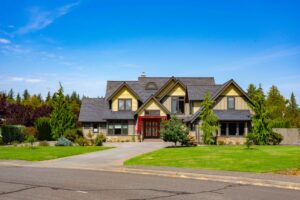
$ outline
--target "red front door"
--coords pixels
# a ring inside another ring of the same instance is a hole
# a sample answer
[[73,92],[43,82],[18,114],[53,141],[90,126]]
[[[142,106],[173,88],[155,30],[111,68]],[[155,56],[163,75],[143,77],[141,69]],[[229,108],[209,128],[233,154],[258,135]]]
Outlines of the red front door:
[[143,126],[144,138],[159,138],[160,136],[160,125],[161,119],[143,119]]

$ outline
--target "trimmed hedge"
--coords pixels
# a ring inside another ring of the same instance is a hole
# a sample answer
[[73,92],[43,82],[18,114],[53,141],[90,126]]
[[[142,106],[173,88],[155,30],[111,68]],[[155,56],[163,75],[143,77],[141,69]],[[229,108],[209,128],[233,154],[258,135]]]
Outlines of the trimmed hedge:
[[37,130],[37,136],[38,140],[52,140],[51,130],[50,123],[50,118],[46,117],[40,117],[42,118],[38,118],[35,123],[35,126]]
[[19,142],[23,142],[25,139],[25,126],[19,125],[5,125],[1,127],[1,130],[2,140],[4,144],[9,144],[15,141]]

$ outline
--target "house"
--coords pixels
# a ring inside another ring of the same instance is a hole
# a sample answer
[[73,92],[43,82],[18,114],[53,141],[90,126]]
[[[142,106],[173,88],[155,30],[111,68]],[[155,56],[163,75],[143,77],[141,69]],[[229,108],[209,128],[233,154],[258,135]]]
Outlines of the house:
[[108,141],[137,141],[152,138],[160,138],[160,123],[164,120],[168,120],[170,116],[175,115],[185,123],[190,128],[190,132],[200,141],[201,134],[198,127],[199,121],[199,115],[201,111],[201,101],[203,101],[205,93],[210,92],[215,102],[214,111],[219,120],[220,127],[216,134],[218,141],[222,140],[226,143],[240,143],[244,142],[244,135],[248,133],[251,128],[251,115],[253,112],[249,106],[250,101],[247,95],[242,89],[234,80],[230,80],[223,84],[216,84],[213,77],[149,77],[142,75],[135,81],[107,81],[106,95],[102,98],[83,98],[79,118],[83,126],[83,131],[85,135],[89,133],[95,134],[102,133],[107,136]]

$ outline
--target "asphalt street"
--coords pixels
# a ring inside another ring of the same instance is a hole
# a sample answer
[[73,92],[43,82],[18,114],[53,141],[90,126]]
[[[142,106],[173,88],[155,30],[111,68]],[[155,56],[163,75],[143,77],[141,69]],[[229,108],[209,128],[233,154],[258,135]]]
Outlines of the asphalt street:
[[226,183],[209,181],[204,181],[176,178],[120,173],[84,170],[64,169],[34,168],[26,167],[0,167],[0,200],[15,199],[21,200],[44,199],[73,199],[87,200],[91,199],[118,200],[151,200],[162,199],[166,200],[173,199],[212,199],[216,200],[229,199],[245,200],[249,199],[262,200],[280,200],[284,199],[288,200],[299,199],[300,195],[300,191],[243,185]]

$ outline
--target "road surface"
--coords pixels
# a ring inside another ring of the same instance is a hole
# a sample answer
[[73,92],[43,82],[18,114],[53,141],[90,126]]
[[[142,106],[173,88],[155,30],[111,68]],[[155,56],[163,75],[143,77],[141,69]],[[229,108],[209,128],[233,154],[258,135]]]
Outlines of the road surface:
[[265,200],[269,199],[276,200],[291,200],[295,199],[299,200],[300,195],[300,191],[243,185],[226,183],[209,181],[204,181],[154,176],[119,173],[98,171],[66,169],[33,168],[27,167],[0,167],[0,200],[14,199],[31,200],[36,199],[40,200],[45,199],[62,199],[69,200],[83,199],[88,200],[93,199],[102,200],[152,200],[189,199],[193,200],[200,199],[219,200],[228,199],[237,200],[245,199]]

